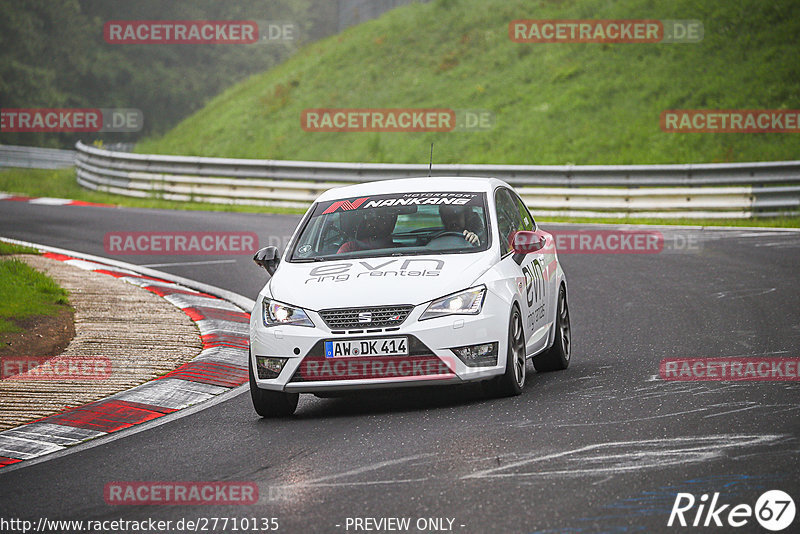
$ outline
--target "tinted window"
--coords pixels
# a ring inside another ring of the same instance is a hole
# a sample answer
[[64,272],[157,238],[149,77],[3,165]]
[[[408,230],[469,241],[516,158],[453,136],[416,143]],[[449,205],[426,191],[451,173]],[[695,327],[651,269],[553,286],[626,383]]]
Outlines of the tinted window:
[[510,238],[513,233],[523,228],[523,218],[520,213],[519,205],[513,194],[508,189],[503,188],[496,190],[495,199],[498,221],[498,227],[501,251],[503,253],[512,251]]
[[527,208],[517,194],[513,194],[514,200],[517,205],[519,213],[522,223],[518,230],[535,231],[535,223]]

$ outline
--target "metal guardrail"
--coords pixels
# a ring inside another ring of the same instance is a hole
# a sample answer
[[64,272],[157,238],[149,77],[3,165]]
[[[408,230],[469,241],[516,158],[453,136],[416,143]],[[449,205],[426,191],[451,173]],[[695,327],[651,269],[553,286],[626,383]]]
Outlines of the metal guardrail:
[[71,150],[51,149],[45,148],[21,146],[0,145],[0,167],[36,168],[39,169],[55,169],[71,167],[75,164],[76,151]]
[[[535,214],[549,216],[592,217],[613,217],[706,218],[796,215],[800,206],[800,161],[722,164],[594,166],[466,165],[434,165],[432,176],[495,176],[513,185]],[[114,152],[85,145],[78,142],[76,163],[78,183],[86,188],[135,197],[154,197],[168,200],[299,207],[306,207],[323,191],[343,184],[428,175],[428,165],[312,162],[175,156]]]

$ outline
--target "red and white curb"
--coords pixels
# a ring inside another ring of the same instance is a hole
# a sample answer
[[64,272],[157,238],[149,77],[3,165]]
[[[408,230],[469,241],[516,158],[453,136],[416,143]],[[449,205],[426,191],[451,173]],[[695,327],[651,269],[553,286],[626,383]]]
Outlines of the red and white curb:
[[[13,240],[6,240],[46,250],[45,257],[61,261],[79,268],[115,277],[155,293],[182,310],[196,323],[200,331],[203,349],[195,358],[163,376],[104,399],[70,409],[0,433],[0,467],[13,464],[63,450],[70,446],[131,427],[208,400],[246,383],[248,379],[249,313],[245,311],[251,301],[238,296],[239,307],[230,302],[232,294],[221,289],[215,292],[230,296],[226,299],[152,274],[166,274],[111,260],[107,263],[98,258],[76,253],[66,255],[57,249]],[[200,283],[192,283],[193,286],[215,289]],[[164,275],[174,279],[185,280],[169,275]]]
[[116,207],[114,205],[67,199],[48,197],[29,197],[0,192],[0,201],[13,201],[24,202],[32,204],[62,206],[86,206],[109,207]]

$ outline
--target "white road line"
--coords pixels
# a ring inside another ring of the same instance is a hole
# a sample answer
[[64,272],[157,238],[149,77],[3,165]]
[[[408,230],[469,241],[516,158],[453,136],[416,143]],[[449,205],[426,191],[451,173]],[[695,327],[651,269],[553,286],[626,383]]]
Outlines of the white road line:
[[710,409],[709,407],[700,407],[700,408],[670,413],[637,418],[609,421],[604,421],[580,423],[558,423],[554,424],[548,423],[543,423],[527,424],[521,423],[513,426],[520,428],[539,427],[552,427],[557,428],[572,427],[595,426],[607,425],[611,424],[616,425],[621,425],[629,423],[645,421],[650,420],[677,416],[706,411]]
[[316,487],[336,487],[359,486],[365,486],[389,484],[393,484],[417,482],[423,482],[429,479],[429,477],[423,477],[425,478],[403,479],[392,479],[388,480],[343,482],[337,483],[305,483],[292,486],[278,486],[284,488],[303,487],[301,488]]
[[725,298],[732,299],[748,298],[767,294],[777,290],[777,288],[773,287],[771,288],[761,288],[743,289],[726,291],[715,293],[712,295],[719,299]]
[[324,481],[362,473],[379,469],[383,467],[394,465],[428,457],[435,456],[433,453],[426,453],[422,454],[395,459],[379,462],[340,473],[321,477],[311,480],[301,485],[306,485],[313,484]]
[[763,407],[769,407],[769,405],[761,406],[763,405],[756,404],[742,408],[723,412],[715,413],[704,416],[704,418],[708,418],[721,416],[750,410]]
[[[738,448],[757,445],[780,439],[782,435],[712,435],[707,436],[625,441],[600,443],[540,456],[531,457],[498,467],[481,470],[461,477],[461,479],[475,479],[501,477],[535,477],[560,476],[602,475],[705,461],[719,457],[725,449]],[[585,464],[587,459],[592,466],[601,463],[601,465],[582,468],[575,466],[564,466],[568,469],[535,472],[502,472],[508,470],[563,457],[573,457],[572,461]],[[606,454],[587,456],[580,454],[618,447],[630,447],[635,449],[615,454]],[[611,465],[602,465],[603,460]]]
[[[377,470],[382,468],[428,457],[435,456],[433,453],[425,453],[379,462],[361,467],[335,474],[324,476],[295,484],[282,485],[277,487],[286,488],[297,488],[331,486],[362,485],[375,483],[380,484],[395,482],[410,482],[410,479],[402,479],[371,482],[367,481],[363,482],[356,481],[352,482],[332,483],[326,481]],[[425,480],[424,478],[418,480]]]
[[32,204],[51,205],[65,205],[72,202],[72,200],[68,199],[48,197],[40,197],[29,200],[28,202]]

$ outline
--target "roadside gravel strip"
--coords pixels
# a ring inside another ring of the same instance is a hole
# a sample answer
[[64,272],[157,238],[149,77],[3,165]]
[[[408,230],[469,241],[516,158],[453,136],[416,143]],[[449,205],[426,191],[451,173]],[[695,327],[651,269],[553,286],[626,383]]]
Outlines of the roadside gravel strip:
[[[0,432],[0,467],[42,456],[91,439],[134,426],[211,399],[247,382],[249,303],[238,295],[239,306],[234,305],[228,292],[141,267],[29,243],[23,243],[46,252],[43,256],[25,258],[34,267],[43,269],[67,289],[76,311],[76,335],[63,354],[44,364],[78,358],[108,358],[111,372],[107,378],[95,380],[46,380],[36,376],[37,368],[0,382],[0,429],[49,413],[58,412],[30,423]],[[178,317],[164,306],[164,300],[183,311]]]
[[[197,328],[188,316],[155,294],[135,285],[124,283],[110,276],[98,274],[46,256],[18,255],[19,259],[52,278],[69,293],[70,302],[75,309],[75,337],[61,354],[26,372],[0,380],[0,431],[104,398],[161,376],[189,361],[202,350]],[[26,369],[38,362],[23,355],[3,359],[4,370]]]

